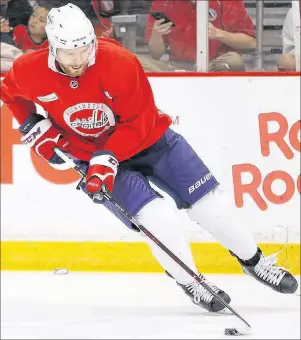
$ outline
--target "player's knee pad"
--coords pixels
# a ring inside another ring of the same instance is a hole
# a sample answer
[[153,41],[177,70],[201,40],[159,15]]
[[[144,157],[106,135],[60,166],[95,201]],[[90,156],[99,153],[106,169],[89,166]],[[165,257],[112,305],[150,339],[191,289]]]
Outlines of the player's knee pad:
[[187,212],[191,220],[196,222],[214,236],[215,239],[225,247],[230,250],[244,260],[250,259],[256,253],[257,249],[256,243],[247,228],[244,220],[240,212],[238,212],[234,204],[220,187],[217,187],[188,209]]
[[137,219],[141,224],[146,226],[148,230],[157,234],[158,235],[163,235],[167,234],[171,239],[172,237],[171,233],[183,233],[182,226],[177,217],[177,213],[173,209],[171,205],[164,199],[160,198],[156,198],[144,206],[139,212],[136,216]]
[[[163,199],[157,198],[152,201],[142,208],[136,217],[139,222],[161,242],[187,265],[192,270],[197,271],[194,262],[189,244],[177,214],[173,209],[171,205]],[[179,283],[186,284],[192,282],[192,278],[168,255],[153,241],[149,237],[144,237],[144,239],[149,245],[154,256],[164,269],[168,271]],[[145,236],[142,231],[141,235]]]
[[216,227],[221,228],[225,225],[230,225],[231,217],[233,213],[232,210],[231,205],[227,198],[223,193],[219,186],[217,187],[202,198],[191,207],[187,211],[188,215],[192,221],[197,222],[201,226],[206,229],[210,231]]

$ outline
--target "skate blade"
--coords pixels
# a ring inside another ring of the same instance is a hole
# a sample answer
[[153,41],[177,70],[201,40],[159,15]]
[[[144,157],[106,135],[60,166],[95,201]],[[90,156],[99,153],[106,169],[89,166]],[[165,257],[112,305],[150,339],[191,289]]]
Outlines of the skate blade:
[[207,310],[208,314],[213,315],[233,315],[231,311],[230,311],[226,308],[223,309],[215,312],[216,311],[208,311]]

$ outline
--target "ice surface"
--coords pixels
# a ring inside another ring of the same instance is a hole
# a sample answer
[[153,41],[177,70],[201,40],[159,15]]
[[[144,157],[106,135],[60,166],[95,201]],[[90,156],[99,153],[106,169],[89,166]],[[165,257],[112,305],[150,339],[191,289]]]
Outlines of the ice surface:
[[[175,283],[172,279],[163,274],[84,273],[72,272],[66,275],[55,275],[51,272],[5,272],[1,273],[1,339],[225,339],[235,338],[224,335],[224,328],[232,327],[235,322],[235,317],[231,315],[213,315],[192,304],[190,300]],[[208,278],[229,293],[232,298],[231,306],[252,325],[252,334],[241,339],[300,339],[300,297],[279,294],[244,275],[207,275]]]

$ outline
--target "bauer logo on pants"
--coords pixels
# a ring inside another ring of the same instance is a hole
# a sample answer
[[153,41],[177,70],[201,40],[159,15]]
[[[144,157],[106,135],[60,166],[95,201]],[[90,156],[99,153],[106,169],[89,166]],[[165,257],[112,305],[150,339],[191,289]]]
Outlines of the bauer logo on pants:
[[211,172],[205,175],[199,180],[196,183],[189,187],[188,192],[189,190],[189,194],[193,193],[194,191],[203,185],[210,180],[213,176]]

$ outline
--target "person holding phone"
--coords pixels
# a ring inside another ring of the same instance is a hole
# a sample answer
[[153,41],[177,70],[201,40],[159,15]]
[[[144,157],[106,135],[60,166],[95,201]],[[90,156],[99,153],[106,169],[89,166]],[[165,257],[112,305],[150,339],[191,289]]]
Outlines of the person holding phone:
[[[196,40],[197,35],[196,26],[196,0],[154,0],[151,8],[151,12],[162,12],[169,20],[163,18],[158,20],[149,14],[145,36],[150,53],[154,59],[160,60],[168,47],[170,50],[170,60],[172,65],[177,65],[181,68],[191,70],[195,70],[196,54]],[[255,49],[256,45],[255,34],[253,24],[251,19],[247,13],[243,1],[234,1],[226,0],[222,1],[214,0],[209,0],[209,58],[211,71],[241,71],[245,69],[241,55],[243,51]]]
[[[153,25],[151,38],[149,42],[149,48],[153,58],[156,59],[160,59],[164,53],[166,49],[166,45],[165,36],[166,36],[171,33],[172,28],[173,26],[173,22],[168,20],[165,19],[167,18],[162,18],[156,17],[158,18],[154,18],[155,20]],[[161,12],[156,12],[159,13]]]

